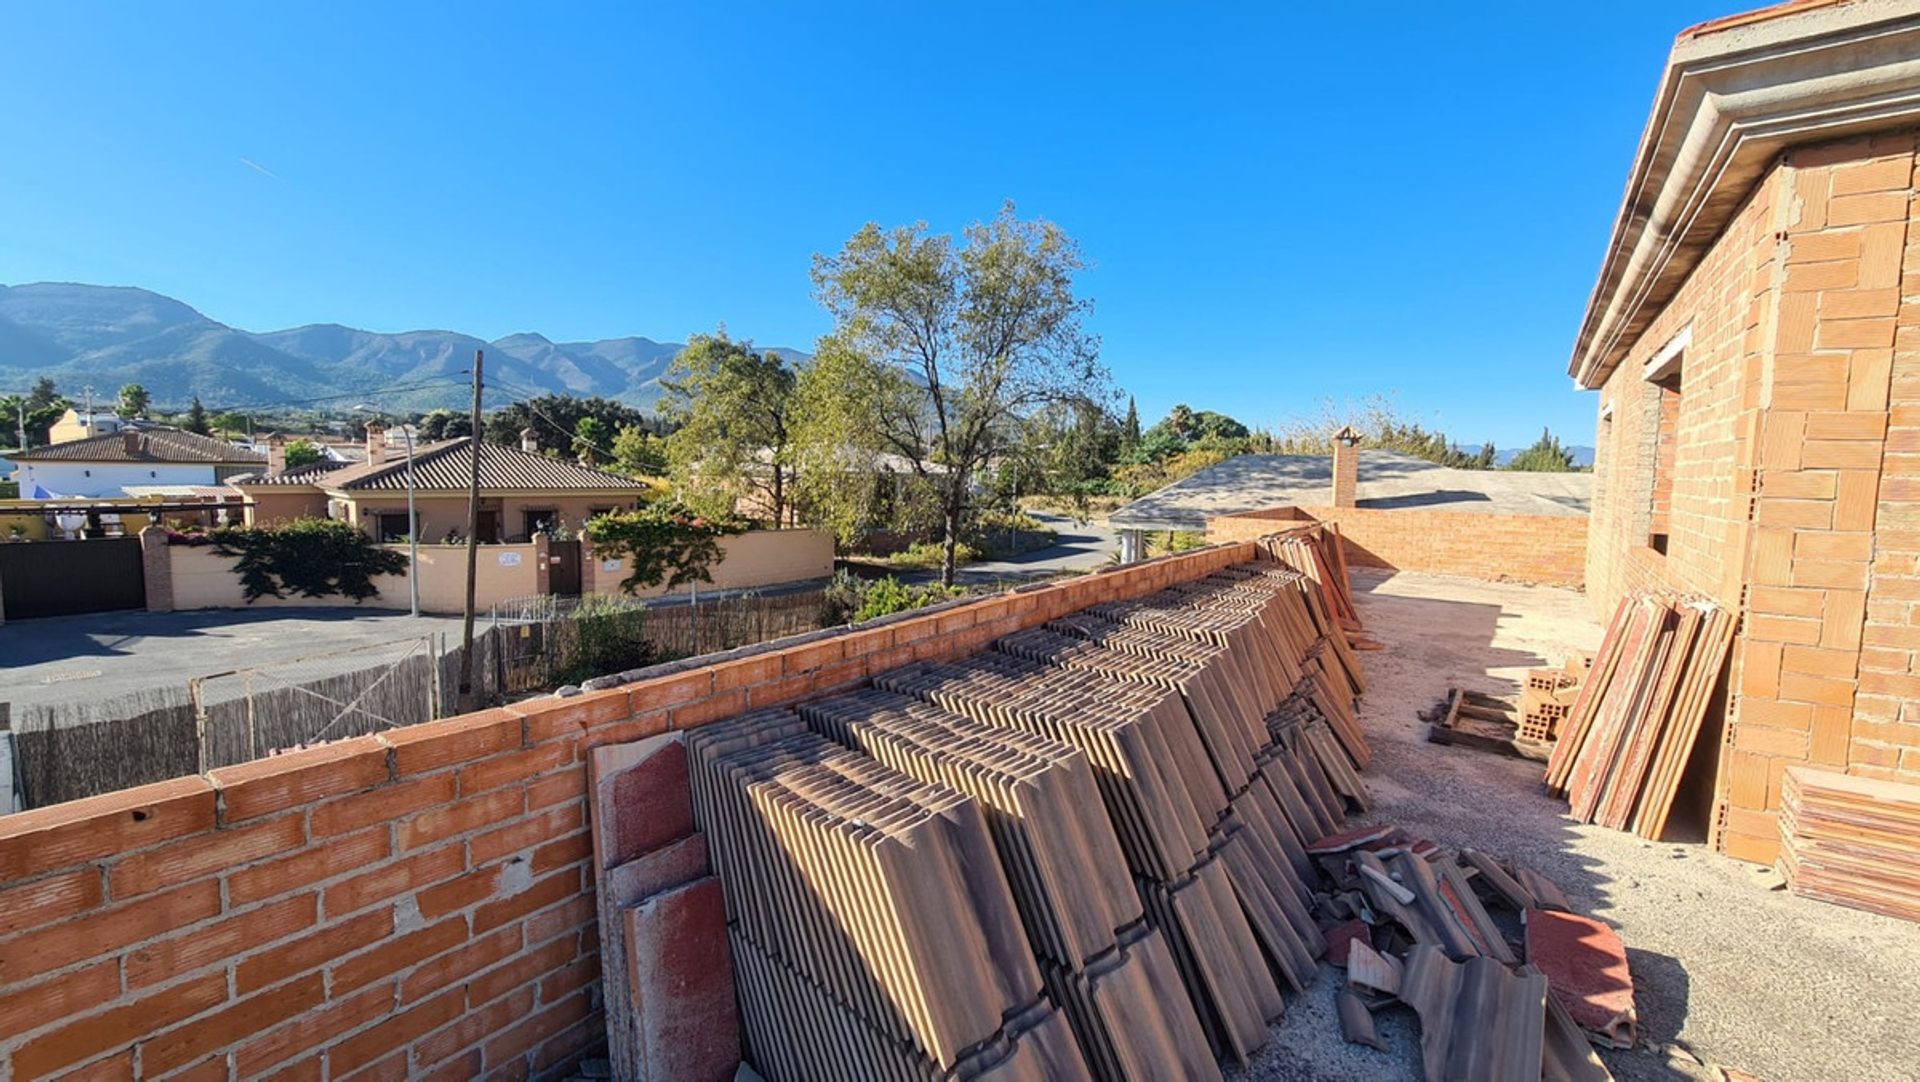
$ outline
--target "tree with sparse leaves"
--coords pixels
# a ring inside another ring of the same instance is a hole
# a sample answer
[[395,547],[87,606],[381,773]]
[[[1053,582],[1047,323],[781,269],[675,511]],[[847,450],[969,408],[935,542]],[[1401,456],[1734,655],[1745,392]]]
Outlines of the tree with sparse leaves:
[[974,480],[989,461],[1008,450],[1026,416],[1048,402],[1108,398],[1106,374],[1098,363],[1098,342],[1081,327],[1090,302],[1074,294],[1074,276],[1087,265],[1073,239],[1050,221],[1018,219],[1010,202],[991,221],[972,225],[960,239],[930,232],[924,223],[887,229],[871,223],[856,233],[837,255],[816,255],[812,276],[819,299],[834,317],[833,345],[863,371],[848,392],[864,395],[861,405],[876,444],[900,458],[938,493],[944,529],[941,580],[950,586],[956,573],[956,552]]

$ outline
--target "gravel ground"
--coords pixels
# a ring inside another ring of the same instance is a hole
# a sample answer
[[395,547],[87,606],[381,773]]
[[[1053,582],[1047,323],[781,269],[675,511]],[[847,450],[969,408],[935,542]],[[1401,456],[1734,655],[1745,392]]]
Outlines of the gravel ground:
[[[1526,668],[1559,664],[1571,649],[1594,650],[1602,633],[1578,592],[1425,575],[1355,573],[1357,604],[1369,634],[1387,647],[1364,655],[1370,687],[1360,715],[1377,754],[1367,777],[1377,805],[1363,821],[1399,823],[1450,846],[1470,846],[1524,860],[1557,881],[1578,905],[1617,927],[1629,951],[1640,1022],[1640,1047],[1602,1053],[1618,1079],[1720,1078],[1722,1065],[1771,1081],[1920,1079],[1920,927],[1788,895],[1775,872],[1716,855],[1701,844],[1653,843],[1565,818],[1565,805],[1543,795],[1537,764],[1428,743],[1415,713],[1431,705],[1450,685],[1514,695]],[[1324,966],[1319,984],[1291,1001],[1268,1046],[1232,1078],[1252,1080],[1417,1079],[1417,1028],[1409,1011],[1394,1008],[1375,1017],[1392,1050],[1385,1053],[1343,1043],[1332,1007],[1338,972]]]

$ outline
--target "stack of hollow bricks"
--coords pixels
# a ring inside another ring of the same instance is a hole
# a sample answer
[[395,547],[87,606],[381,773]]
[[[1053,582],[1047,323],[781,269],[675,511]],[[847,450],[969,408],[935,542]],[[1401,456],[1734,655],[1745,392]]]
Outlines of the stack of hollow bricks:
[[[1796,149],[1785,156],[1611,378],[1601,399],[1615,401],[1614,421],[1603,424],[1589,585],[1602,606],[1625,590],[1670,587],[1703,591],[1740,608],[1743,620],[1735,652],[1714,824],[1716,844],[1731,855],[1770,863],[1778,850],[1777,811],[1782,773],[1795,764],[1910,782],[1920,781],[1920,425],[1920,231],[1914,231],[1916,136],[1907,133]],[[1646,550],[1629,529],[1637,441],[1634,405],[1649,391],[1640,374],[1650,355],[1690,322],[1666,558]]]
[[586,748],[681,729],[846,687],[913,660],[960,658],[998,637],[1098,603],[1141,596],[1255,557],[1253,544],[1213,547],[785,646],[573,698],[540,700],[365,737],[0,819],[0,1077],[280,1079],[539,1077],[564,1070],[603,1035],[596,995],[599,962],[586,813]]

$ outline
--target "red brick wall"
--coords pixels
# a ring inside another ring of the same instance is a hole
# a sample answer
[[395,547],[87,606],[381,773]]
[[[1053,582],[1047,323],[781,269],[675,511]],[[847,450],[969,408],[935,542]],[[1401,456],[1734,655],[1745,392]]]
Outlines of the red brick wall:
[[1138,596],[1252,557],[1251,544],[1233,544],[1182,554],[569,699],[544,699],[0,818],[0,1077],[283,1078],[539,1076],[598,1040],[603,1021],[591,1005],[599,959],[585,812],[586,748],[703,724],[748,708],[792,701],[916,659],[961,657],[1001,635],[1104,600]]
[[1456,575],[1493,581],[1510,581],[1578,587],[1584,582],[1588,521],[1586,516],[1542,516],[1361,508],[1289,507],[1210,519],[1207,538],[1214,541],[1250,539],[1273,531],[1286,521],[1322,521],[1337,524],[1349,565]]
[[[1615,414],[1602,424],[1589,574],[1597,607],[1605,609],[1627,589],[1669,587],[1705,592],[1741,610],[1718,772],[1714,840],[1728,854],[1764,862],[1775,858],[1780,777],[1789,765],[1803,764],[1920,782],[1920,667],[1920,520],[1912,510],[1920,447],[1920,305],[1910,299],[1920,288],[1920,236],[1913,235],[1915,136],[1908,134],[1798,148],[1784,157],[1601,392]],[[1645,361],[1691,323],[1691,342],[1684,359],[1667,558],[1651,554],[1635,527],[1634,508],[1651,467],[1642,405],[1659,392],[1642,378]]]

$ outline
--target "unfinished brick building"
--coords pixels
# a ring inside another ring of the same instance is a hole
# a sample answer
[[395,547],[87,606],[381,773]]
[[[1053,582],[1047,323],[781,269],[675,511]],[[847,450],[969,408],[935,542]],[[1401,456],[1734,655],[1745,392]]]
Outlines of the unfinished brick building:
[[1602,616],[1627,590],[1667,588],[1707,593],[1742,614],[1724,710],[1711,829],[1716,846],[1736,857],[1771,862],[1779,844],[1774,818],[1784,769],[1797,764],[1920,782],[1920,400],[1920,242],[1914,181],[1920,143],[1920,13],[1912,3],[1802,1],[1698,26],[1680,34],[1661,82],[1569,367],[1580,386],[1601,392],[1586,585]]

